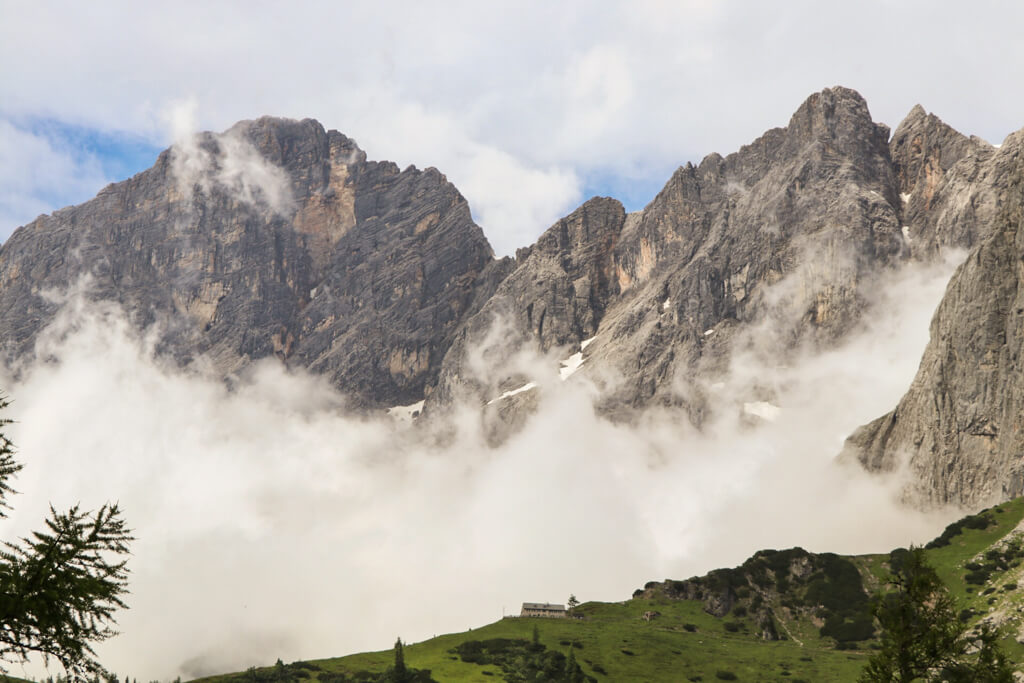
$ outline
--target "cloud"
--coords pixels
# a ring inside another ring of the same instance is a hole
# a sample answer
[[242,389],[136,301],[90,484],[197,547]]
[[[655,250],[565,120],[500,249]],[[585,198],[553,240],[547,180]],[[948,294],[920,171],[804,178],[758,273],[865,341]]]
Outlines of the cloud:
[[[434,425],[346,415],[342,395],[319,378],[285,370],[273,360],[255,365],[233,390],[195,369],[179,369],[154,356],[155,331],[139,336],[114,305],[71,296],[63,314],[40,340],[35,360],[3,383],[12,399],[10,432],[26,465],[5,535],[23,534],[40,523],[50,502],[59,508],[81,501],[87,508],[118,499],[138,539],[132,548],[130,610],[118,616],[122,634],[99,648],[106,666],[150,679],[200,675],[262,664],[387,647],[397,633],[410,642],[487,623],[526,600],[561,601],[571,592],[585,600],[622,600],[649,579],[679,578],[738,563],[759,548],[801,545],[813,551],[875,552],[933,537],[955,512],[927,515],[902,509],[894,501],[899,480],[879,479],[834,465],[843,435],[892,406],[912,377],[927,337],[927,322],[951,270],[950,266],[904,269],[881,283],[872,322],[842,347],[778,367],[756,356],[739,356],[715,396],[719,419],[699,434],[670,412],[651,411],[635,425],[614,424],[594,416],[594,390],[582,372],[559,382],[556,357],[516,357],[516,369],[538,380],[539,407],[519,432],[497,447],[487,447],[476,407],[456,414],[450,423]],[[755,385],[772,388],[771,401],[781,409],[775,422],[753,419],[741,411]]]
[[174,138],[171,166],[179,193],[192,199],[196,190],[209,194],[214,189],[224,192],[239,202],[254,205],[264,205],[284,217],[294,208],[289,179],[285,171],[266,160],[245,136],[250,123],[240,123],[221,135],[205,136],[196,133],[196,117],[197,101],[193,98],[173,105],[167,116]]
[[469,200],[474,219],[481,225],[497,255],[511,254],[521,245],[525,234],[537,235],[574,208],[581,200],[581,181],[572,169],[550,163],[533,164],[492,144],[484,144],[469,130],[462,129],[456,119],[441,112],[428,110],[418,104],[403,102],[396,98],[389,103],[378,120],[368,123],[360,135],[360,145],[368,138],[382,143],[369,145],[371,158],[395,159],[401,167],[410,162],[423,167],[436,166]]
[[41,132],[34,132],[18,126],[8,120],[0,118],[0,239],[5,239],[14,228],[29,222],[39,215],[53,209],[55,198],[62,196],[74,196],[84,199],[109,182],[98,159],[93,155],[61,146],[60,140]]
[[0,62],[20,65],[0,75],[0,112],[12,117],[45,116],[102,130],[127,131],[169,144],[161,115],[175,102],[194,96],[200,104],[198,128],[217,131],[264,114],[314,118],[357,139],[371,158],[439,168],[461,187],[501,254],[527,244],[581,199],[577,178],[640,177],[650,189],[667,180],[666,170],[713,152],[729,153],[770,127],[783,125],[806,95],[837,83],[856,88],[866,96],[876,118],[894,126],[918,101],[962,131],[996,141],[1023,125],[1024,95],[1008,86],[1024,62],[1024,46],[1013,30],[1024,21],[1024,8],[985,3],[965,15],[954,2],[892,3],[881,0],[845,6],[797,1],[784,11],[732,2],[456,3],[442,11],[399,1],[362,6],[310,2],[302,12],[244,3],[105,4],[101,9],[90,5],[4,2],[0,41]]
[[[101,648],[106,661],[117,670],[164,678],[387,646],[397,634],[413,640],[490,621],[524,600],[622,599],[648,579],[685,576],[741,561],[758,547],[802,544],[812,550],[869,551],[929,538],[945,521],[893,508],[888,483],[832,466],[842,435],[894,406],[916,369],[945,274],[909,269],[881,293],[880,317],[846,346],[780,369],[755,355],[738,357],[714,399],[723,418],[700,435],[681,427],[673,416],[650,413],[638,428],[596,420],[583,372],[568,382],[543,381],[541,409],[516,436],[494,450],[483,445],[476,414],[459,414],[450,447],[385,420],[365,420],[340,413],[342,397],[318,380],[261,364],[234,393],[209,377],[164,366],[112,308],[81,308],[40,350],[42,360],[4,384],[15,401],[13,435],[27,464],[5,533],[38,527],[50,499],[58,506],[120,499],[139,538],[132,560],[132,609],[121,616],[122,635]],[[0,231],[74,199],[54,187],[92,193],[108,181],[93,158],[10,122],[45,117],[102,131],[126,131],[166,146],[176,141],[165,114],[193,97],[196,118],[182,130],[220,130],[263,114],[314,118],[357,139],[371,158],[438,167],[463,191],[499,254],[528,243],[581,200],[581,178],[627,175],[660,184],[667,169],[714,151],[729,153],[787,119],[807,94],[838,82],[861,90],[877,119],[893,125],[918,101],[961,130],[996,141],[1023,123],[1024,96],[1010,84],[1024,61],[1024,45],[1016,36],[1024,8],[986,4],[965,15],[956,4],[879,2],[844,6],[799,1],[781,12],[744,3],[455,3],[442,10],[416,3],[307,4],[303,10],[238,3],[0,3],[0,63],[20,65],[0,75]],[[262,181],[239,171],[219,180],[253,200],[266,194]],[[774,423],[743,416],[743,404],[770,398],[781,410]],[[540,359],[535,373],[557,372],[557,359]]]

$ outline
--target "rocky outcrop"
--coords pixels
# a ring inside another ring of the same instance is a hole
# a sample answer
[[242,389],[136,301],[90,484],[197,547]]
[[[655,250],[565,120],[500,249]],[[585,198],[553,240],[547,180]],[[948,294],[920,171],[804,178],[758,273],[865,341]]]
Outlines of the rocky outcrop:
[[[839,642],[862,641],[873,637],[874,631],[869,599],[860,567],[849,559],[831,553],[813,554],[798,547],[782,551],[761,550],[739,567],[716,569],[703,576],[680,580],[653,581],[633,592],[633,597],[656,601],[670,600],[701,601],[705,612],[720,619],[729,615],[738,620],[748,618],[764,640],[780,640],[775,617],[782,614],[790,620],[807,619],[819,622],[821,635],[833,637]],[[734,622],[734,629],[745,624]]]
[[53,295],[81,288],[88,297],[120,302],[137,326],[159,328],[159,349],[185,363],[199,359],[226,377],[239,372],[251,361],[270,356],[326,375],[358,405],[367,407],[416,401],[436,376],[449,342],[493,255],[461,194],[436,170],[399,169],[390,162],[370,162],[352,140],[315,122],[265,118],[241,123],[222,135],[203,134],[163,152],[152,169],[104,189],[93,201],[44,216],[16,231],[0,250],[0,341],[9,357],[25,357],[61,303]]
[[998,183],[984,187],[998,213],[990,223],[978,224],[977,233],[986,235],[955,274],[931,323],[931,338],[912,386],[894,411],[859,429],[848,441],[843,457],[857,460],[872,471],[908,470],[907,496],[917,504],[975,506],[1024,494],[1024,371],[1021,357],[1024,347],[1024,130],[1011,136],[998,151],[987,155],[986,165],[998,176]]

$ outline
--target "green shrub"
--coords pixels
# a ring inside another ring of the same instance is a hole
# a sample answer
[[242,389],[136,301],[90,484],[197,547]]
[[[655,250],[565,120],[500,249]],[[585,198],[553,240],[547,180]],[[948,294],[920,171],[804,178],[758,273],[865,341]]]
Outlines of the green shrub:
[[720,680],[726,680],[731,681],[738,680],[737,676],[734,672],[726,670],[718,670],[716,673],[716,678]]
[[840,642],[847,642],[867,640],[874,636],[874,620],[869,611],[862,613],[838,613],[829,616],[820,630],[820,635],[834,638]]
[[990,571],[983,569],[979,570],[973,571],[965,575],[964,579],[968,584],[983,585],[987,582],[991,575]]
[[938,548],[948,546],[953,538],[961,534],[964,529],[985,529],[997,522],[989,511],[983,511],[978,514],[966,517],[947,526],[940,536],[927,544],[924,548],[929,549]]

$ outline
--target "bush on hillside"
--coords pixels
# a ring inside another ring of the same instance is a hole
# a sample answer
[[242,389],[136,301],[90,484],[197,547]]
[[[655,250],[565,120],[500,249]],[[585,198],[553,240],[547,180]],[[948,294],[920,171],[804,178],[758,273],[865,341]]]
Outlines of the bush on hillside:
[[939,537],[928,543],[924,548],[929,549],[940,548],[950,545],[953,538],[962,534],[964,529],[971,529],[982,530],[996,524],[996,520],[990,511],[983,511],[977,514],[969,516],[948,525]]

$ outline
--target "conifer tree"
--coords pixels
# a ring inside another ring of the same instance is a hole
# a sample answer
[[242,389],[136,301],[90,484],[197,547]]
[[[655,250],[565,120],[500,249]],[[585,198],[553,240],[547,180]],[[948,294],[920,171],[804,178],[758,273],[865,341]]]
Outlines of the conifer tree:
[[[46,661],[55,660],[63,666],[70,680],[97,679],[106,673],[96,659],[93,645],[114,635],[114,611],[126,607],[123,598],[127,592],[126,558],[132,538],[116,504],[107,504],[92,512],[83,511],[77,504],[65,512],[58,512],[51,506],[44,530],[32,532],[27,538],[4,540],[0,552],[0,672],[7,672],[1,664],[26,662],[35,653]],[[23,467],[15,458],[14,445],[0,431],[0,518],[6,517],[3,510],[10,509],[9,496],[14,493],[9,481]],[[0,418],[0,430],[11,424],[10,419]],[[8,401],[0,395],[0,411],[8,406]]]
[[394,649],[393,680],[397,683],[401,683],[405,681],[408,676],[408,672],[404,660],[404,654],[402,641],[399,637],[396,641]]
[[996,632],[986,626],[975,636],[958,618],[952,598],[933,567],[928,564],[924,549],[913,547],[909,550],[893,551],[890,560],[892,571],[888,581],[893,590],[879,598],[874,613],[882,629],[881,649],[869,662],[861,677],[863,683],[910,683],[914,681],[972,681],[976,683],[1009,683],[1013,681],[1012,670],[998,645]]

